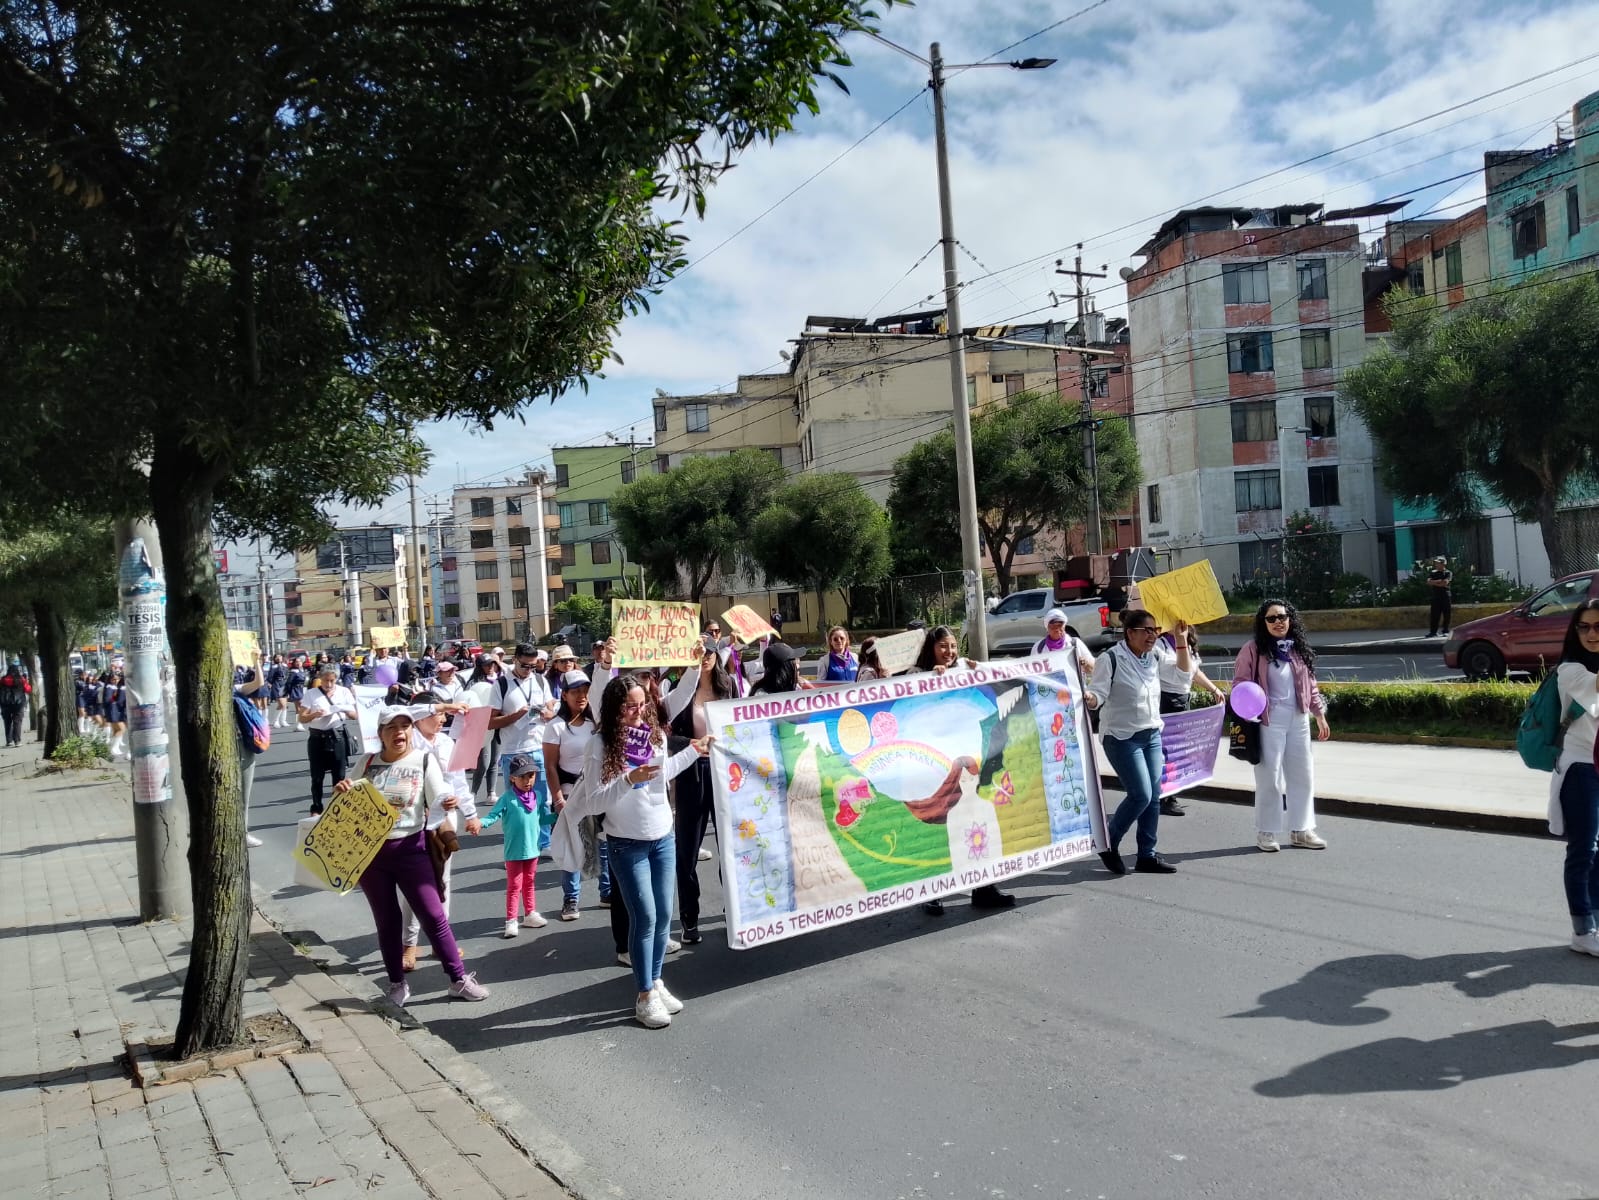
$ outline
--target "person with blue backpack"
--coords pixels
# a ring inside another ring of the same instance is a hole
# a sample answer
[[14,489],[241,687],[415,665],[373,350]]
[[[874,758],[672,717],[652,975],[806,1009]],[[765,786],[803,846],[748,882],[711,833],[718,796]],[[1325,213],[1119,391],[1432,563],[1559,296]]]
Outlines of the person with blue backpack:
[[1571,950],[1599,958],[1599,776],[1595,764],[1595,739],[1599,729],[1599,599],[1582,601],[1573,613],[1554,675],[1562,721],[1555,739],[1560,751],[1553,772],[1549,813],[1550,832],[1566,839],[1563,879],[1573,930]]
[[264,716],[254,703],[256,695],[266,686],[262,665],[262,654],[258,645],[253,651],[253,663],[238,667],[234,690],[235,718],[238,747],[242,806],[245,816],[245,842],[248,847],[257,848],[263,845],[262,840],[248,831],[248,816],[257,756],[270,746],[270,729]]

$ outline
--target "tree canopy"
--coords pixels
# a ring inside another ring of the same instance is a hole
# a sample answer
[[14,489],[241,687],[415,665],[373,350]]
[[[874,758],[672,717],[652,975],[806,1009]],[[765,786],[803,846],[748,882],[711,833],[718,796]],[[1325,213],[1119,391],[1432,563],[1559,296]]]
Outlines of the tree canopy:
[[[972,414],[972,438],[980,536],[992,563],[1002,595],[1011,591],[1012,565],[1021,542],[1049,529],[1063,530],[1092,519],[1092,486],[1083,451],[1083,408],[1079,403],[1021,392],[1007,404]],[[899,457],[895,465],[889,506],[897,546],[919,546],[936,561],[938,551],[959,553],[960,539],[953,431],[948,428]],[[1133,499],[1142,474],[1135,443],[1125,420],[1100,414],[1097,442],[1101,510],[1115,512]]]
[[1599,280],[1588,272],[1572,278],[1508,286],[1449,311],[1424,297],[1390,296],[1393,341],[1343,377],[1343,397],[1373,433],[1382,476],[1397,496],[1413,504],[1434,504],[1442,517],[1461,518],[1477,515],[1485,501],[1504,505],[1520,520],[1537,522],[1555,574],[1580,568],[1574,548],[1564,546],[1555,513],[1577,485],[1594,486],[1599,475],[1599,317]]
[[825,624],[825,591],[830,588],[841,589],[848,607],[851,587],[877,583],[887,576],[890,566],[888,516],[869,498],[855,477],[844,472],[800,475],[778,491],[755,522],[750,542],[753,557],[769,578],[805,583],[816,593],[818,620]]
[[757,518],[786,478],[784,468],[772,455],[757,449],[745,449],[720,457],[695,456],[663,474],[645,474],[618,490],[611,503],[611,514],[630,561],[644,564],[647,573],[670,590],[676,590],[680,571],[686,577],[690,599],[698,603],[724,559],[749,556],[751,532]]
[[839,37],[876,19],[858,0],[709,0],[687,5],[568,0],[554,4],[267,0],[251,5],[0,0],[0,394],[7,395],[10,450],[34,472],[11,485],[56,495],[86,434],[111,451],[70,482],[84,511],[119,515],[129,506],[156,518],[168,575],[168,624],[180,711],[179,759],[189,805],[196,929],[176,1043],[181,1054],[234,1042],[240,1033],[249,903],[225,629],[211,554],[212,531],[265,534],[282,550],[318,540],[327,501],[376,502],[424,452],[413,431],[427,419],[459,418],[490,427],[536,397],[557,398],[605,365],[617,324],[684,264],[685,233],[666,202],[702,209],[709,186],[740,149],[788,129],[797,110],[817,107],[815,81],[846,62]]

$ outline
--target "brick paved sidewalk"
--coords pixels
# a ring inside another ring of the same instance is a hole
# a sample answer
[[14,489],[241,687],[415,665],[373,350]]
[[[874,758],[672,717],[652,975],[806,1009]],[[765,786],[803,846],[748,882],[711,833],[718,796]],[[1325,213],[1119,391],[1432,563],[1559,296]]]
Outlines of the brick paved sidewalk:
[[[7,1013],[0,1025],[0,1194],[39,1197],[318,1197],[527,1197],[550,1200],[571,1195],[530,1158],[492,1114],[466,1094],[493,1096],[484,1079],[447,1078],[385,1003],[357,996],[302,955],[258,915],[253,922],[247,1016],[281,1013],[301,1035],[303,1049],[258,1057],[254,1050],[219,1056],[208,1071],[139,1088],[130,1076],[128,1044],[169,1039],[176,1023],[188,942],[187,923],[139,924],[130,796],[125,770],[26,778],[36,746],[0,755],[0,937],[5,947]],[[471,1069],[457,1059],[449,1073],[471,1077]]]

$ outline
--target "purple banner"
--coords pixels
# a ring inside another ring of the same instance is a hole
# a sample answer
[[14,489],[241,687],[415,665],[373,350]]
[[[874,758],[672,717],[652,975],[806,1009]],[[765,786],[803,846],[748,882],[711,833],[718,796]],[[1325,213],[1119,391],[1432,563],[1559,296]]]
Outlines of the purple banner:
[[1165,756],[1165,767],[1159,794],[1163,797],[1208,780],[1214,775],[1219,746],[1223,733],[1225,706],[1219,704],[1162,716],[1162,744]]

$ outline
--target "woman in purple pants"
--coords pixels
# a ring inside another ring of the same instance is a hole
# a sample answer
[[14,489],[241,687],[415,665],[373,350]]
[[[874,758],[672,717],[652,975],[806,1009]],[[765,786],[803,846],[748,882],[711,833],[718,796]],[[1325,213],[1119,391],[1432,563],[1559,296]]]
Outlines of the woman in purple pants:
[[[449,995],[469,1001],[485,1000],[490,992],[466,972],[445,911],[426,841],[426,820],[430,806],[452,807],[454,801],[437,757],[412,738],[412,709],[405,707],[385,707],[379,714],[380,752],[367,758],[360,777],[369,780],[394,807],[398,818],[386,841],[358,881],[372,911],[392,1001],[402,1007],[411,997],[403,966],[403,918],[398,896],[403,894],[451,981]],[[354,784],[349,779],[336,782],[334,792],[345,792]]]

